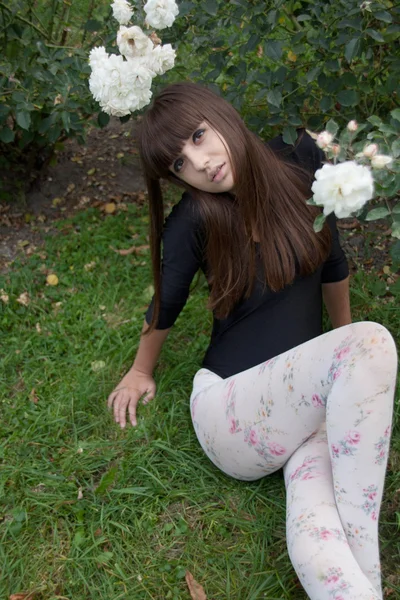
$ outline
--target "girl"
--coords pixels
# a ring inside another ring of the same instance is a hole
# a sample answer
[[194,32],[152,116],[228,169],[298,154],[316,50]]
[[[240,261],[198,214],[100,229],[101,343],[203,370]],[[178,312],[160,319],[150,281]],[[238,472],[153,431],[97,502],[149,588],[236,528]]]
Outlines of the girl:
[[[156,387],[152,375],[161,347],[187,299],[192,280],[199,268],[205,273],[210,290],[209,307],[215,316],[211,339],[202,367],[195,375],[190,402],[193,423],[200,444],[213,463],[231,477],[252,482],[283,467],[287,494],[287,542],[291,561],[310,599],[382,599],[377,526],[388,452],[397,364],[395,344],[387,329],[371,321],[351,324],[348,287],[348,267],[339,243],[334,217],[329,219],[321,233],[314,233],[313,222],[319,209],[307,205],[313,176],[324,157],[307,133],[301,130],[295,147],[286,146],[280,136],[265,144],[249,131],[231,105],[208,90],[189,82],[169,85],[155,100],[142,121],[139,138],[140,152],[149,195],[151,219],[151,243],[155,294],[146,316],[139,347],[133,366],[108,399],[116,421],[125,428],[127,411],[132,425],[136,425],[136,407],[141,396],[146,403],[155,396]],[[162,177],[184,188],[185,192],[165,222],[160,182]],[[326,305],[334,330],[322,335],[322,297]]]

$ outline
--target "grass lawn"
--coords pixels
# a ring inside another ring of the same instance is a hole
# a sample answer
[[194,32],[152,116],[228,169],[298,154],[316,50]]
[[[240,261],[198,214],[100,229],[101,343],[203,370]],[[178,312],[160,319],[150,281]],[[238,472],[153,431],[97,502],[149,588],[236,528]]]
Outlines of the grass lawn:
[[[291,567],[285,548],[285,494],[281,472],[249,485],[226,478],[207,459],[197,443],[190,420],[188,401],[192,380],[207,344],[212,319],[205,310],[206,288],[201,279],[166,343],[156,375],[159,390],[156,399],[140,410],[139,427],[120,431],[106,409],[106,398],[133,361],[144,313],[152,293],[148,250],[139,255],[122,256],[110,249],[146,244],[147,209],[133,205],[108,216],[93,208],[59,224],[58,234],[48,237],[45,247],[11,266],[9,273],[0,279],[0,286],[9,296],[9,303],[0,302],[1,391],[0,552],[0,599],[8,599],[12,593],[33,592],[32,600],[189,599],[184,576],[188,569],[203,586],[210,600],[302,599],[306,598]],[[393,590],[391,598],[400,598],[400,580],[394,576],[399,557],[400,472],[399,405],[381,524],[385,586]],[[390,301],[381,282],[361,271],[352,279],[354,319],[380,321],[400,340],[400,319],[398,303]],[[45,285],[49,272],[60,278],[57,286]],[[25,305],[16,301],[25,291],[28,295]]]

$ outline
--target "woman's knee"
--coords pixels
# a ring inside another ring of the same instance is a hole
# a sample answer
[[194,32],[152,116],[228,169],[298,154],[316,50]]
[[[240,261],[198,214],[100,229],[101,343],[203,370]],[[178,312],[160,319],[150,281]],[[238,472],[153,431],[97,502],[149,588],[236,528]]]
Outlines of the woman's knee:
[[372,346],[380,346],[385,349],[386,353],[393,354],[397,362],[397,351],[395,342],[393,337],[389,330],[384,326],[378,323],[370,321],[362,321],[354,323],[348,326],[354,335],[362,341]]

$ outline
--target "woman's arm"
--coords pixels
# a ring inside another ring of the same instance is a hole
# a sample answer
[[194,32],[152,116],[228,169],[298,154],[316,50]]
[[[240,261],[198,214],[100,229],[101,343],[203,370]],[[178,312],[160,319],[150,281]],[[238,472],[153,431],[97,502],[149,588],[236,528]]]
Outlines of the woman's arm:
[[[171,329],[171,328],[159,330],[155,328],[148,336],[141,335],[140,343],[132,368],[133,368],[142,373],[152,376],[154,370],[164,343]],[[142,330],[142,335],[149,327],[145,319]]]
[[352,323],[350,305],[349,282],[349,276],[347,278],[341,281],[330,283],[326,283],[322,284],[322,289],[323,299],[330,319],[332,324],[333,328],[337,328]]
[[[152,375],[161,351],[163,345],[169,333],[170,329],[163,330],[154,330],[147,336],[142,335],[139,346],[133,365],[110,395],[108,399],[108,407],[113,409],[114,415],[114,419],[123,429],[126,425],[127,417],[127,412],[132,426],[136,426],[137,422],[136,411],[138,402],[143,395],[144,397],[144,404],[154,398],[156,391],[156,385]],[[148,327],[146,320],[143,325],[142,334]]]

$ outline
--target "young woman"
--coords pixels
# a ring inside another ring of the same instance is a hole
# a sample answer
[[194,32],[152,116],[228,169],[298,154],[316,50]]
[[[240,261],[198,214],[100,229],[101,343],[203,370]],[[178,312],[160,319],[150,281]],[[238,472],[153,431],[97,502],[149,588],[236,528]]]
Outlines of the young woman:
[[[307,205],[313,176],[324,157],[310,136],[302,130],[294,148],[285,144],[280,136],[265,144],[247,129],[235,110],[222,98],[195,84],[181,83],[168,86],[154,101],[144,117],[140,131],[140,152],[148,188],[151,218],[151,241],[155,294],[148,311],[134,365],[109,397],[116,421],[125,428],[127,412],[132,425],[136,425],[136,407],[141,396],[147,403],[157,391],[152,375],[161,347],[186,301],[194,274],[202,268],[210,287],[209,307],[214,313],[214,327],[202,368],[195,374],[190,402],[192,419],[199,442],[212,462],[228,475],[243,480],[254,481],[283,467],[287,494],[287,542],[291,561],[309,597],[315,600],[382,599],[378,541],[378,520],[388,453],[397,363],[395,344],[389,332],[379,324],[368,322],[351,324],[347,264],[339,243],[334,217],[318,235],[312,228],[317,209]],[[166,179],[185,189],[182,198],[165,221],[160,179]],[[322,335],[321,313],[323,297],[334,329]]]

